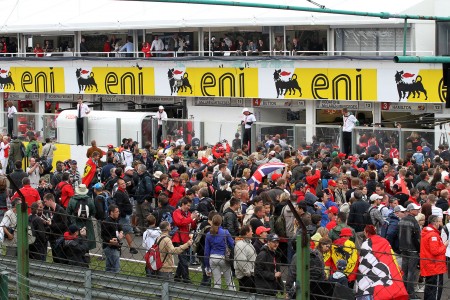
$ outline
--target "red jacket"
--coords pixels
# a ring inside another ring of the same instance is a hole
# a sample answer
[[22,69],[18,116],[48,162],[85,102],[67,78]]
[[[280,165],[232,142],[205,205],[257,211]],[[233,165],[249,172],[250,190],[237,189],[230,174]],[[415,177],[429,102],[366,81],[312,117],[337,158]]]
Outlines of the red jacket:
[[447,273],[446,256],[446,247],[443,242],[440,234],[438,230],[431,226],[426,226],[422,231],[421,235],[420,252],[420,276],[431,276],[441,274]]
[[173,186],[172,195],[169,200],[169,204],[173,207],[176,208],[179,201],[179,200],[185,196],[185,187],[184,187],[180,184],[178,184]]
[[318,182],[320,178],[320,172],[319,170],[315,170],[315,173],[309,176],[306,176],[306,182],[311,188],[310,187],[310,192],[315,195],[316,195],[316,190],[318,183]]
[[69,201],[74,194],[74,190],[71,184],[64,181],[58,183],[57,188],[59,188],[61,191],[61,195],[60,204],[65,208],[67,208]]
[[[30,186],[31,185],[24,185],[20,190],[24,196],[25,198],[25,202],[27,203],[28,207],[28,214],[31,214],[31,204],[41,199],[38,191]],[[20,198],[19,194],[16,192],[12,197],[11,199]]]
[[180,207],[173,212],[173,225],[178,227],[179,230],[173,235],[172,240],[173,243],[180,243],[180,238],[182,244],[186,243],[189,239],[189,233],[191,229],[195,229],[196,225],[196,221],[191,218],[191,212],[183,212]]

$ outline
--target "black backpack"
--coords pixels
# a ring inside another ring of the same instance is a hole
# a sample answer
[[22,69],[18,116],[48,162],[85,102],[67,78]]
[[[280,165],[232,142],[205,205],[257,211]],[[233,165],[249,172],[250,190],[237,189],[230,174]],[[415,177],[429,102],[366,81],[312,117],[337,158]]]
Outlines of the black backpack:
[[39,155],[38,146],[36,142],[32,142],[34,143],[31,143],[31,147],[30,154],[32,158],[39,158]]
[[370,215],[370,213],[372,209],[376,209],[376,207],[372,206],[365,212],[364,211],[363,217],[365,226],[366,225],[374,225],[372,219]]
[[88,199],[86,198],[80,198],[82,199],[78,199],[75,209],[74,214],[75,212],[75,216],[81,219],[88,219],[90,216],[90,212],[88,204]]

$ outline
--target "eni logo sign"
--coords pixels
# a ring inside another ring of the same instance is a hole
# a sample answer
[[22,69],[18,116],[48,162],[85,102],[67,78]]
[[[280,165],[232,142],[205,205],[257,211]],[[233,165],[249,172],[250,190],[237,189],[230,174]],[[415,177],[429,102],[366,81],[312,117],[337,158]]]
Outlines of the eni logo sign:
[[45,68],[23,67],[15,67],[17,68],[1,69],[0,80],[1,83],[0,88],[6,91],[11,91],[27,93],[64,93],[65,89],[64,74],[64,68],[55,68],[51,67]]
[[77,87],[77,92],[87,94],[132,95],[154,95],[155,91],[154,84],[154,69],[149,67],[148,68],[136,66],[137,67],[117,67],[113,68],[103,67],[95,67],[91,68],[85,67],[80,67],[75,70],[75,76]]

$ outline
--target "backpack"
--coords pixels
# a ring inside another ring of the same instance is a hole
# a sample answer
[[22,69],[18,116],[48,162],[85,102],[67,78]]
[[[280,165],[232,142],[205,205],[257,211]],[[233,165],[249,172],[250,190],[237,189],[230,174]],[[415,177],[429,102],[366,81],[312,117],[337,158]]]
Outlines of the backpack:
[[51,173],[50,172],[53,168],[53,167],[48,161],[45,157],[42,157],[40,161],[41,164],[45,174]]
[[111,204],[115,204],[115,202],[114,200],[109,193],[110,192],[105,191],[104,192],[98,195],[97,197],[101,197],[103,200],[103,205],[105,216],[108,216],[108,209]]
[[363,216],[364,224],[367,225],[374,225],[370,214],[371,210],[375,208],[376,207],[372,206],[365,212],[364,212]]
[[212,184],[216,189],[220,189],[220,184],[218,178],[218,174],[219,176],[220,171],[216,171],[213,175],[213,179]]
[[26,156],[26,149],[23,143],[21,141],[20,146],[20,152],[22,159]]
[[153,271],[157,271],[161,269],[169,253],[165,253],[163,260],[161,262],[161,255],[159,246],[162,240],[168,236],[165,236],[161,238],[155,243],[152,246],[146,253],[144,257],[145,262],[148,269]]
[[284,212],[286,208],[286,205],[282,210],[280,216],[277,217],[274,223],[274,227],[273,228],[275,233],[279,235],[281,237],[286,237],[286,220],[284,214]]
[[55,200],[59,205],[61,202],[62,189],[65,187],[63,186],[65,186],[69,184],[69,183],[66,182],[60,186],[59,185],[59,184],[56,186],[54,192]]
[[169,233],[169,234],[171,237],[178,231],[178,227],[174,225],[172,214],[170,211],[166,211],[162,213],[161,220],[160,222],[165,221],[167,221],[171,226],[171,230]]
[[31,147],[30,154],[32,158],[39,158],[39,155],[38,146],[36,142],[32,142],[34,143],[31,143]]
[[207,225],[199,231],[196,231],[193,238],[193,242],[191,246],[192,248],[193,253],[197,253],[198,250],[200,245],[201,240],[203,236],[206,236],[206,231],[212,227],[209,224]]
[[115,151],[114,154],[114,158],[116,166],[117,165],[122,165],[124,160],[123,159],[123,158],[120,152]]
[[82,198],[77,201],[77,202],[74,213],[75,213],[75,216],[81,219],[87,219],[90,217],[90,213],[88,203],[88,199],[86,198]]
[[387,236],[387,234],[389,226],[389,221],[387,220],[385,220],[383,226],[382,224],[380,236],[384,238],[388,237]]

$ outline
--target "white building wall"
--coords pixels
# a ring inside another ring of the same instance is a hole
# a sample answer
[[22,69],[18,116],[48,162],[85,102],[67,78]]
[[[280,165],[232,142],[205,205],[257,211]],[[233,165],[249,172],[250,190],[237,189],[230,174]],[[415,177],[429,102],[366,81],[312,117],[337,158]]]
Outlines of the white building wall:
[[436,42],[435,23],[417,23],[413,25],[411,39],[412,49],[416,51],[417,55],[422,56],[430,56],[435,55],[436,46]]

